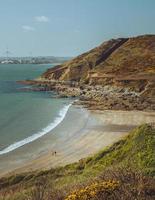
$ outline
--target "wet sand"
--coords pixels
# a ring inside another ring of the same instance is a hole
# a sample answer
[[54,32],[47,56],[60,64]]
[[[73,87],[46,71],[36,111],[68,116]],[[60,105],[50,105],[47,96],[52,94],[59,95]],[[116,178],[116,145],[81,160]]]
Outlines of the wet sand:
[[[145,123],[150,123],[155,121],[155,112],[127,111],[89,111],[79,106],[71,106],[64,120],[53,130],[46,135],[31,143],[30,143],[11,152],[0,156],[0,176],[8,174],[24,172],[28,171],[48,169],[52,167],[61,166],[78,161],[80,159],[92,155],[102,149],[112,144],[128,134],[128,132],[138,125]],[[53,155],[53,151],[57,151],[56,155]]]

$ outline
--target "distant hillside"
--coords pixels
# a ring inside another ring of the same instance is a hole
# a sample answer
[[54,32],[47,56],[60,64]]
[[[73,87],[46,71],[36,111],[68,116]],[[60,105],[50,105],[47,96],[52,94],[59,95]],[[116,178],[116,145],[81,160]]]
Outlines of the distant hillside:
[[[155,153],[154,149],[155,141],[155,129],[148,125],[143,125],[131,131],[131,132],[128,136],[109,147],[101,151],[97,154],[91,157],[79,160],[79,162],[62,167],[45,171],[24,173],[0,179],[0,200],[6,199],[9,200],[23,200],[27,199],[34,200],[56,200],[60,199],[71,200],[79,200],[94,199],[92,198],[85,198],[85,195],[89,195],[86,190],[82,191],[78,189],[75,197],[65,198],[70,192],[72,195],[73,188],[82,187],[82,188],[86,185],[91,188],[91,184],[97,180],[102,181],[101,184],[108,180],[108,190],[102,190],[102,185],[96,185],[97,192],[102,195],[96,199],[102,200],[105,199],[113,199],[118,200],[122,199],[126,200],[131,199],[138,199],[136,200],[148,199],[153,200],[155,195],[154,180],[152,177],[155,175]],[[113,188],[113,184],[119,186]],[[103,198],[107,193],[107,198]],[[114,198],[110,198],[112,194]],[[98,193],[94,194],[98,196]],[[83,195],[79,198],[77,197]]]
[[71,59],[71,57],[62,57],[46,56],[38,56],[34,57],[11,57],[7,59],[5,58],[7,57],[0,57],[0,64],[46,64],[59,63],[63,63]]
[[88,52],[85,53],[61,65],[56,66],[46,71],[41,77],[49,80],[76,81],[82,83],[87,83],[91,85],[97,84],[102,85],[107,85],[124,86],[128,85],[128,87],[133,88],[138,91],[145,91],[146,93],[150,93],[150,89],[154,96],[155,92],[155,35],[146,35],[130,38],[125,38],[113,39],[106,42]]

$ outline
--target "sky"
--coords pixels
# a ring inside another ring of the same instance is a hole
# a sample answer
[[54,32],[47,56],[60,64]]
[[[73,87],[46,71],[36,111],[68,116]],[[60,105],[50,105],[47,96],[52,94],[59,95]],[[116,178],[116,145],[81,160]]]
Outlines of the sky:
[[10,56],[75,56],[87,51],[103,42],[112,38],[133,36],[147,34],[155,34],[155,0],[0,0],[0,56],[5,56],[6,49],[8,48],[10,52]]

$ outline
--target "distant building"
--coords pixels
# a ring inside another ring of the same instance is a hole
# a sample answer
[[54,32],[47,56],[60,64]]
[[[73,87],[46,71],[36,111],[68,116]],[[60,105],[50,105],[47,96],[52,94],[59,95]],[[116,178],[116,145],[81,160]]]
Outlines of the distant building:
[[0,62],[2,63],[0,64],[11,64],[15,63],[11,60],[5,60]]

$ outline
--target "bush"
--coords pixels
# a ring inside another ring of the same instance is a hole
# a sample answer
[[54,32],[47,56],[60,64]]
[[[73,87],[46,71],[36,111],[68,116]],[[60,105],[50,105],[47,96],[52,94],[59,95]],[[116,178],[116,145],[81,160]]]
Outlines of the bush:
[[152,177],[144,176],[141,172],[130,170],[125,170],[121,168],[119,169],[115,169],[109,170],[105,172],[98,178],[96,182],[91,183],[86,186],[82,187],[77,187],[77,188],[74,192],[69,193],[65,200],[88,200],[86,199],[93,200],[121,200],[119,199],[126,200],[132,199],[141,200],[151,200],[155,199],[155,181]]

